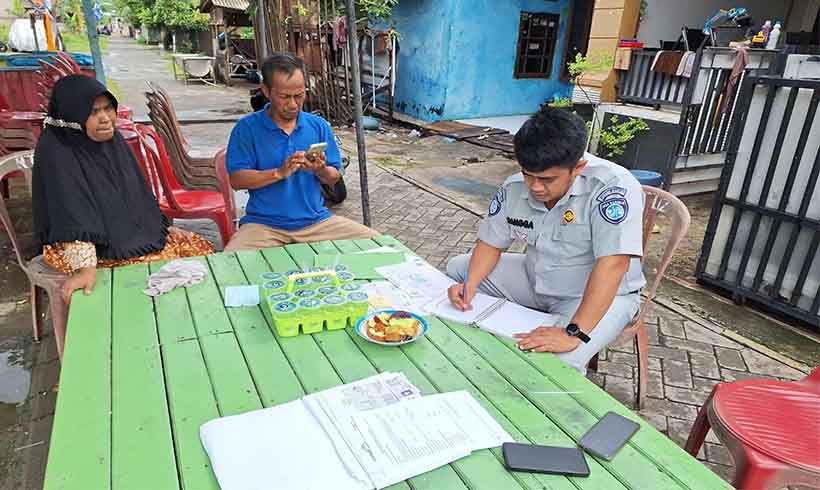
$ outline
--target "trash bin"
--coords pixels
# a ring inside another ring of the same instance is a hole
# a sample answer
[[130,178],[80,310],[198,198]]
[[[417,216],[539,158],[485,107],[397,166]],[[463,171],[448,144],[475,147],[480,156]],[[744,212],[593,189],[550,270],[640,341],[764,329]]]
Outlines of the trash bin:
[[663,176],[659,173],[654,171],[646,170],[641,170],[635,169],[630,171],[633,175],[640,183],[642,185],[654,187],[661,188],[663,184]]

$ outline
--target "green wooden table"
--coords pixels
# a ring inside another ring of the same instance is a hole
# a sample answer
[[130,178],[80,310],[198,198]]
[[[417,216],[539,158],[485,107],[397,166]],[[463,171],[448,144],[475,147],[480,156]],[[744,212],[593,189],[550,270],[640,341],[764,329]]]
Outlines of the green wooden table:
[[[404,246],[389,236],[374,240],[326,242],[249,252],[216,254],[200,260],[208,264],[212,275],[201,285],[173,291],[153,300],[142,293],[149,272],[159,269],[159,263],[99,271],[96,291],[90,296],[77,295],[73,298],[46,474],[45,489],[207,490],[219,488],[199,438],[199,425],[211,419],[285,403],[309,393],[386,371],[402,372],[426,394],[467,389],[517,441],[571,447],[605,412],[613,410],[641,423],[641,429],[610,463],[588,456],[591,473],[587,479],[507,472],[500,449],[484,450],[393,487],[406,490],[619,489],[713,489],[732,487],[587,379],[549,354],[529,354],[518,351],[513,343],[476,329],[432,319],[429,332],[422,340],[399,348],[375,345],[358,337],[351,329],[287,338],[276,337],[260,308],[223,308],[224,286],[254,283],[263,271],[287,270],[319,253],[351,252],[383,245]],[[535,394],[556,391],[579,392],[572,394]]]

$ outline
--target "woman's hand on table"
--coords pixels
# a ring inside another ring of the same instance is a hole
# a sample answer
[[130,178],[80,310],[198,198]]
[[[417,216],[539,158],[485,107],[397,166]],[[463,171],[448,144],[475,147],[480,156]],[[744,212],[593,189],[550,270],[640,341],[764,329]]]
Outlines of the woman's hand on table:
[[534,352],[547,352],[560,353],[572,351],[580,345],[581,341],[576,337],[571,336],[566,333],[565,329],[558,327],[551,327],[541,326],[527,333],[513,335],[518,341],[518,349]]
[[75,290],[82,289],[86,295],[90,295],[94,290],[96,283],[96,269],[90,267],[81,269],[76,272],[66,280],[62,288],[62,296],[66,304],[70,303],[72,294]]
[[473,286],[458,283],[448,287],[448,296],[453,306],[461,311],[468,311],[472,309],[472,301],[476,294],[477,288]]

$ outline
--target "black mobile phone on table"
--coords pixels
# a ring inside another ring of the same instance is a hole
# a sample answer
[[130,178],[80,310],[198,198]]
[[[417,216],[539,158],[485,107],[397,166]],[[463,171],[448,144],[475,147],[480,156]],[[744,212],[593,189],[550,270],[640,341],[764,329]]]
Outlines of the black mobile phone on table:
[[628,441],[639,428],[639,424],[615,413],[610,411],[582,436],[579,442],[580,446],[587,451],[606,460],[611,460],[615,455]]
[[577,448],[556,447],[514,443],[503,443],[502,450],[506,467],[511,470],[516,471],[585,477],[589,475],[590,471],[582,451]]

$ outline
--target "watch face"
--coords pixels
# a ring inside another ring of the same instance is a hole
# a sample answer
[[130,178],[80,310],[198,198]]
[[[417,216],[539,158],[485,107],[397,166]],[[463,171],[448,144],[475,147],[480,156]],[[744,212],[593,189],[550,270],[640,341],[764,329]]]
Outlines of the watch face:
[[577,336],[580,330],[578,326],[574,324],[571,324],[566,327],[566,330],[568,334],[573,336]]

